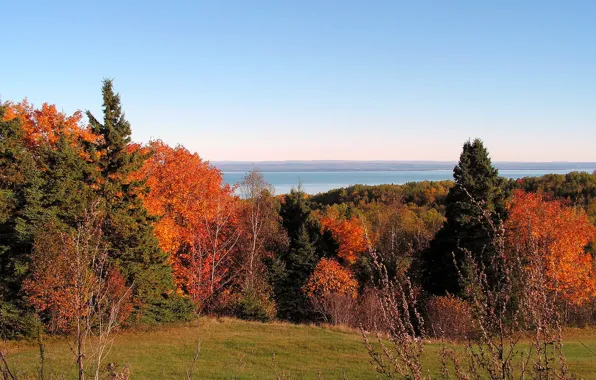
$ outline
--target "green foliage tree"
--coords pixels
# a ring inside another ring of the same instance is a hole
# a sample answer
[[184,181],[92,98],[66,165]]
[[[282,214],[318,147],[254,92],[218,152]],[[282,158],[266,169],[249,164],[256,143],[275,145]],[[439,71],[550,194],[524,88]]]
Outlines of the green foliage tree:
[[80,156],[83,147],[68,139],[58,125],[57,134],[59,138],[55,146],[43,144],[32,146],[26,144],[23,130],[17,117],[4,122],[3,110],[0,110],[0,173],[0,196],[3,200],[0,215],[0,269],[2,277],[2,312],[3,326],[12,330],[10,335],[31,334],[31,316],[26,298],[21,290],[21,285],[28,273],[32,248],[37,234],[49,223],[62,227],[75,227],[84,207],[93,196],[93,192],[89,186],[93,171],[92,165]]
[[4,121],[5,107],[0,104],[0,276],[2,280],[0,284],[0,333],[3,338],[12,338],[23,334],[28,335],[33,332],[32,314],[27,313],[26,303],[20,295],[20,287],[27,270],[28,261],[33,239],[33,223],[39,219],[42,211],[41,202],[41,190],[42,180],[33,155],[26,149],[19,120],[15,119]]
[[[458,165],[454,169],[454,177],[455,185],[450,189],[446,199],[446,221],[421,257],[421,277],[424,288],[431,293],[441,295],[446,293],[461,294],[462,286],[457,271],[457,267],[465,271],[464,249],[471,251],[474,259],[480,262],[488,263],[495,252],[492,239],[494,231],[490,223],[497,225],[505,215],[505,192],[503,188],[503,181],[492,164],[488,152],[480,138],[464,144]],[[484,212],[490,215],[490,220],[482,216]]]
[[291,190],[282,203],[280,214],[282,221],[282,225],[287,232],[289,240],[289,250],[282,252],[278,252],[275,263],[271,269],[273,280],[275,295],[278,307],[278,314],[281,318],[293,321],[304,321],[311,317],[306,296],[302,290],[304,285],[315,267],[322,254],[317,249],[319,232],[311,219],[311,211],[310,202],[303,190],[300,188]]
[[97,158],[98,176],[97,181],[99,194],[106,200],[106,218],[103,232],[109,244],[110,257],[115,260],[130,284],[134,284],[134,292],[136,317],[147,322],[173,320],[186,317],[183,315],[177,316],[173,310],[188,310],[190,306],[173,292],[174,286],[171,268],[167,262],[167,254],[160,250],[153,229],[153,220],[144,206],[140,196],[146,189],[144,181],[132,177],[147,158],[147,154],[137,146],[131,144],[131,128],[122,111],[119,93],[114,93],[112,80],[105,79],[103,83],[102,91],[103,99],[103,124],[87,110],[87,115],[94,133],[102,137],[102,141],[92,148]]

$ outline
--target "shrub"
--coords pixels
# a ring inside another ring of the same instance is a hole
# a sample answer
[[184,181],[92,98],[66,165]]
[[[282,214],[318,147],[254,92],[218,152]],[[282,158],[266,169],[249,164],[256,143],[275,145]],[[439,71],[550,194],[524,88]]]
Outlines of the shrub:
[[360,327],[369,332],[385,332],[388,330],[388,326],[383,317],[383,312],[378,290],[374,288],[366,288],[359,298],[357,309],[356,327]]
[[274,319],[277,312],[275,302],[269,298],[267,294],[253,290],[246,290],[238,300],[235,309],[235,314],[239,319],[252,320],[264,322],[270,321]]
[[336,261],[332,259],[321,259],[303,289],[307,296],[313,310],[326,322],[334,324],[351,324],[354,319],[354,310],[356,305],[357,291],[357,283],[351,271],[343,267]]
[[475,335],[470,305],[464,301],[452,295],[438,296],[433,297],[427,302],[426,307],[427,326],[429,326],[429,332],[433,337],[456,341],[459,341],[471,338]]

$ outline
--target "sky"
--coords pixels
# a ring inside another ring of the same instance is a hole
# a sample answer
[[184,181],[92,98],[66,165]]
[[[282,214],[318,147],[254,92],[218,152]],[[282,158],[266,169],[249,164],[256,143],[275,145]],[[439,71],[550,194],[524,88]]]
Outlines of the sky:
[[413,1],[250,0],[236,1],[77,1],[3,1],[1,8],[2,57],[0,61],[0,99],[17,101],[26,97],[37,106],[49,101],[68,114],[79,109],[101,114],[101,79],[112,78],[132,127],[134,141],[143,142],[158,138],[170,144],[181,144],[208,160],[456,160],[466,139],[482,137],[494,161],[596,161],[596,2],[591,0]]

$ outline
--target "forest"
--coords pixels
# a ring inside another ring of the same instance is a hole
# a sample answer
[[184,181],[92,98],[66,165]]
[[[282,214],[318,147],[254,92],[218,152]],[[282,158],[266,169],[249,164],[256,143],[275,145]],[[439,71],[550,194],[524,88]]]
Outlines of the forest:
[[[204,315],[265,322],[278,321],[348,326],[363,331],[364,344],[378,373],[422,379],[418,361],[422,348],[419,338],[477,341],[467,360],[476,366],[461,366],[456,356],[446,350],[443,356],[454,376],[480,368],[492,378],[509,378],[526,367],[538,374],[566,374],[559,345],[562,328],[596,326],[596,173],[579,172],[515,180],[503,179],[492,165],[488,150],[479,138],[465,142],[451,181],[371,186],[357,185],[314,195],[306,194],[299,185],[289,193],[277,195],[258,170],[251,171],[238,185],[226,185],[219,170],[182,145],[170,146],[158,139],[142,145],[131,140],[131,128],[111,79],[103,81],[103,114],[59,112],[59,107],[46,102],[39,108],[27,101],[0,101],[0,335],[7,340],[34,339],[40,335],[76,337],[75,358],[83,376],[88,360],[83,343],[90,336],[102,338],[130,328],[188,321]],[[530,332],[536,357],[532,365],[516,364],[511,353],[519,331]]]

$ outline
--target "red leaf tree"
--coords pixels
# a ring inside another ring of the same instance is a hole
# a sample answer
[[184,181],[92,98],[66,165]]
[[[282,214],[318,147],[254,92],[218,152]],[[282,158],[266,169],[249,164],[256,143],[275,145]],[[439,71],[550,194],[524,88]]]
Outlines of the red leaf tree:
[[238,237],[238,200],[234,193],[234,188],[224,184],[220,171],[183,147],[179,146],[172,148],[160,141],[152,141],[149,146],[153,154],[138,174],[147,178],[147,184],[151,190],[144,197],[144,204],[150,212],[159,217],[156,227],[156,232],[161,248],[170,254],[170,258],[179,291],[189,295],[202,309],[219,293],[231,278],[230,268]]
[[7,108],[4,117],[5,121],[16,118],[20,120],[23,129],[25,133],[25,138],[27,143],[30,147],[34,147],[46,144],[54,147],[62,135],[66,136],[70,141],[74,143],[79,140],[89,142],[93,142],[97,141],[99,137],[93,133],[89,127],[81,125],[82,114],[79,110],[70,116],[58,111],[55,105],[44,103],[41,108],[37,109],[25,99],[21,102],[17,103],[8,102],[4,104]]
[[367,245],[365,233],[362,223],[357,217],[353,216],[347,219],[343,219],[330,210],[319,219],[323,230],[328,230],[338,244],[339,248],[337,253],[338,257],[342,258],[347,264],[351,264],[355,263],[360,254],[367,249]]
[[543,195],[535,193],[526,193],[518,189],[509,205],[509,217],[506,223],[507,239],[514,252],[527,256],[528,265],[541,265],[549,281],[549,287],[560,294],[562,298],[575,304],[580,304],[585,302],[596,295],[596,277],[591,255],[586,252],[586,246],[595,238],[596,228],[589,221],[585,212],[581,209],[568,206],[561,200],[546,200]]

